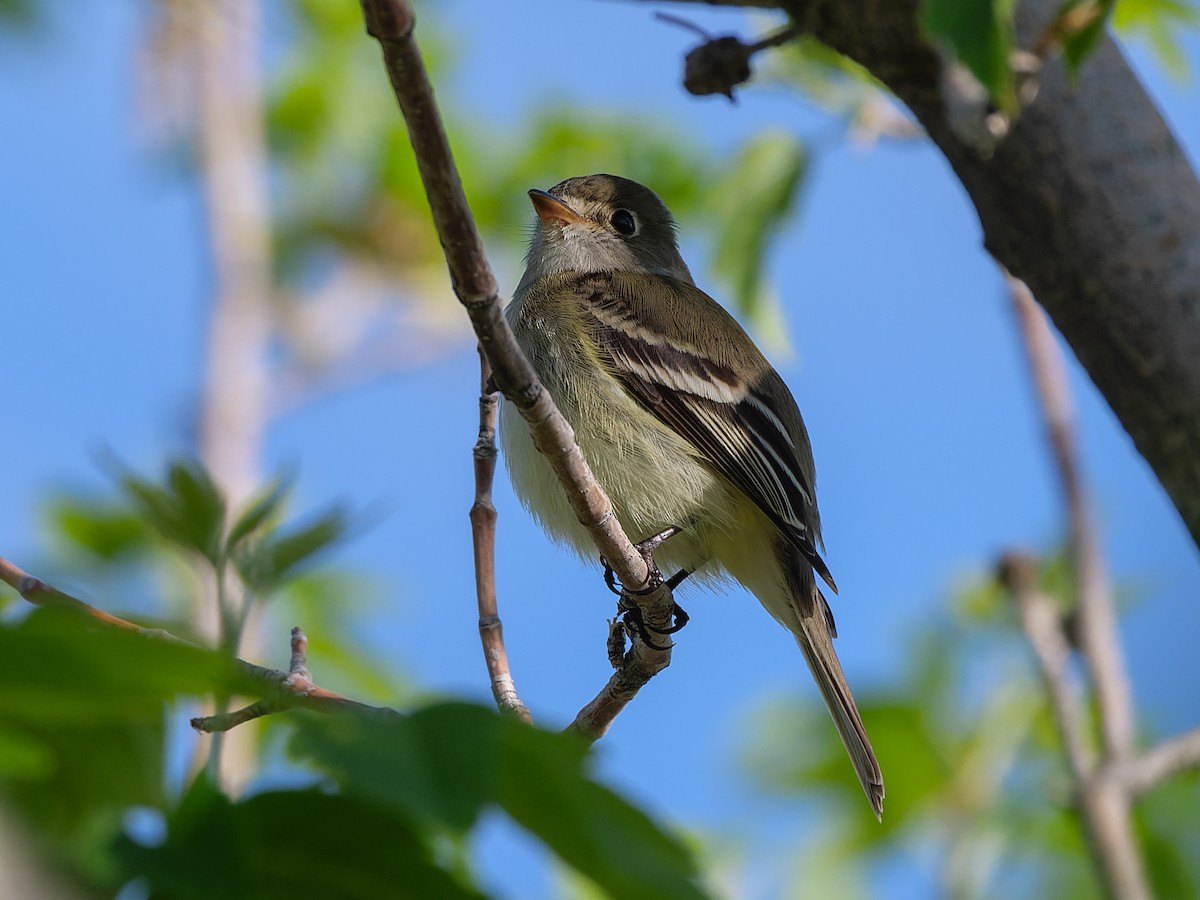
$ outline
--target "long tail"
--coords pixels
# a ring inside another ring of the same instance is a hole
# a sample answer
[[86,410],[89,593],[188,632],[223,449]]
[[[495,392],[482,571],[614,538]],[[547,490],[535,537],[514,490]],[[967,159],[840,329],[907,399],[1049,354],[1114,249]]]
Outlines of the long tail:
[[885,790],[881,770],[832,643],[836,633],[828,606],[808,570],[792,590],[806,592],[807,602],[794,602],[799,621],[799,628],[794,630],[795,637],[829,710],[862,787],[877,818],[881,820]]

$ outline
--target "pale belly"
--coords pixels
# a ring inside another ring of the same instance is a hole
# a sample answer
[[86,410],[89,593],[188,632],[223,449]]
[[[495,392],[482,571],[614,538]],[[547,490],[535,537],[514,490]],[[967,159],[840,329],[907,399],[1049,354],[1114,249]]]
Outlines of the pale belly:
[[[639,412],[623,391],[609,407],[582,418],[569,398],[557,398],[560,409],[575,430],[577,443],[613,504],[619,523],[635,543],[675,525],[684,532],[668,541],[655,556],[666,574],[681,566],[695,572],[710,558],[714,512],[729,508],[729,488],[711,469],[698,460],[684,440],[657,428],[629,428],[629,417]],[[502,404],[500,430],[502,452],[516,494],[552,538],[571,547],[584,557],[595,560],[598,553],[586,529],[578,521],[550,464],[535,448],[527,426],[515,408],[506,401]]]

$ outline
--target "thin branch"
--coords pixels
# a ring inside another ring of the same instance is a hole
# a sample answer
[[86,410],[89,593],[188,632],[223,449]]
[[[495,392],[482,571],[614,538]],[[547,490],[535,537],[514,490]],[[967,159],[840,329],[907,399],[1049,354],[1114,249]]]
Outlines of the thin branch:
[[1151,894],[1131,818],[1132,797],[1121,777],[1121,768],[1133,751],[1133,703],[1120,642],[1111,591],[1083,487],[1075,445],[1070,396],[1062,357],[1045,316],[1025,284],[1005,272],[1063,489],[1070,525],[1072,560],[1075,577],[1075,606],[1080,651],[1094,691],[1103,746],[1097,763],[1082,752],[1082,710],[1076,703],[1064,704],[1068,650],[1052,600],[1038,601],[1033,585],[1033,562],[1009,568],[1010,584],[1019,606],[1025,631],[1039,659],[1074,779],[1079,809],[1097,874],[1105,891],[1116,900],[1148,900]]
[[1165,741],[1127,762],[1120,770],[1127,789],[1135,796],[1139,796],[1153,789],[1169,777],[1187,770],[1200,769],[1200,727]]
[[0,556],[0,580],[14,589],[27,601],[36,606],[57,606],[70,608],[107,626],[180,642],[182,640],[160,629],[148,629],[100,610],[54,588]]
[[1106,761],[1121,761],[1132,753],[1134,734],[1133,699],[1121,646],[1111,587],[1082,481],[1074,434],[1073,415],[1064,362],[1044,313],[1023,281],[1006,275],[1037,390],[1069,516],[1080,648],[1095,690]]
[[530,713],[521,701],[510,671],[498,607],[495,578],[495,541],[497,512],[492,502],[492,490],[497,454],[495,442],[499,397],[491,388],[491,368],[486,356],[480,348],[480,376],[481,392],[479,402],[480,424],[478,438],[473,451],[475,483],[475,499],[470,511],[473,542],[480,638],[493,695],[498,708],[527,722],[531,721]]
[[[232,713],[190,720],[194,728],[205,731],[224,731],[252,718],[294,707],[300,707],[320,712],[353,712],[361,714],[400,716],[400,712],[391,708],[371,706],[322,688],[311,681],[307,674],[303,654],[307,639],[299,628],[292,631],[292,671],[285,672],[253,664],[239,658],[232,659],[232,663],[240,674],[259,684],[265,697],[260,703]],[[153,639],[164,640],[189,646],[198,646],[161,629],[149,629],[102,611],[54,588],[0,556],[0,580],[12,587],[27,601],[38,606],[57,606],[71,609],[106,627],[136,632]],[[262,707],[252,715],[248,711]]]
[[[428,76],[413,34],[414,14],[406,0],[361,0],[368,33],[379,41],[391,84],[405,119],[421,177],[447,261],[453,288],[466,310],[493,371],[495,383],[529,423],[536,447],[544,454],[564,486],[573,510],[621,581],[640,608],[648,628],[669,628],[672,602],[670,589],[622,531],[610,502],[575,443],[574,434],[521,351],[503,315],[499,291],[466,199]],[[636,639],[625,657],[626,683],[601,692],[601,698],[609,698],[605,709],[619,709],[642,684],[670,663],[670,649],[657,650]]]
[[1012,595],[1016,603],[1023,631],[1034,652],[1072,775],[1077,786],[1086,781],[1094,767],[1095,757],[1087,742],[1083,700],[1071,684],[1068,671],[1071,649],[1065,635],[1058,606],[1053,599],[1036,588],[1036,562],[1027,555],[1011,551],[1003,557],[999,565],[998,580]]

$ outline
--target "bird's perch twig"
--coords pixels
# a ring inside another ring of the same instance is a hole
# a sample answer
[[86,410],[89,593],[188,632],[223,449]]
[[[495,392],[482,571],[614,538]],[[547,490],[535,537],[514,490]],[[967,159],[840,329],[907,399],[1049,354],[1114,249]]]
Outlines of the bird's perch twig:
[[[610,502],[576,444],[574,434],[521,351],[503,315],[501,298],[465,195],[427,73],[413,33],[416,19],[407,0],[361,0],[368,33],[379,41],[388,75],[407,125],[417,164],[445,255],[455,293],[467,311],[480,344],[492,368],[494,382],[528,422],[537,448],[546,456],[563,485],[577,518],[588,530],[622,584],[630,591],[642,591],[655,573],[621,529]],[[670,663],[670,649],[657,650],[634,638],[620,670],[592,703],[582,711],[572,727],[594,740],[603,734],[614,717],[640,687]],[[663,629],[670,626],[672,597],[665,583],[645,596],[629,596],[640,606],[647,627]]]
[[[298,627],[292,630],[292,648],[291,671],[285,672],[234,659],[233,663],[239,672],[261,687],[263,700],[248,707],[229,713],[190,720],[193,727],[206,732],[225,731],[254,718],[295,707],[301,707],[320,712],[351,712],[376,715],[402,715],[392,708],[371,706],[324,689],[313,683],[307,672],[305,656],[306,637]],[[24,599],[34,605],[67,607],[105,627],[137,632],[151,639],[165,640],[191,645],[186,641],[162,629],[148,629],[100,610],[54,588],[5,559],[0,557],[0,581],[15,589]]]

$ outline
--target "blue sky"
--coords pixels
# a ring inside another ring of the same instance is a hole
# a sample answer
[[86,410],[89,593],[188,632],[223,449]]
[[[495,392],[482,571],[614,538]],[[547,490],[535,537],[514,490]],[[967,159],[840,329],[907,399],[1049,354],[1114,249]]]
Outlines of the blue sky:
[[[926,143],[883,144],[867,151],[829,140],[831,122],[794,95],[751,88],[737,105],[688,97],[679,86],[682,54],[695,39],[653,20],[646,4],[536,2],[499,5],[464,2],[437,5],[437,16],[454,22],[460,65],[440,93],[510,138],[526,115],[550,99],[604,109],[649,112],[720,153],[767,126],[822,140],[800,212],[769,258],[770,279],[783,297],[794,356],[777,362],[802,407],[814,442],[829,563],[839,582],[839,650],[853,686],[885,685],[900,670],[908,634],[961,580],[985,569],[1011,545],[1046,548],[1063,533],[1057,490],[1003,284],[982,246],[977,219],[944,160]],[[104,488],[95,450],[104,446],[149,472],[187,445],[190,406],[197,390],[207,291],[201,198],[138,139],[134,82],[140,3],[86,3],[87,15],[58,17],[41,36],[1,47],[0,120],[9,124],[0,146],[0,257],[7,439],[0,474],[0,554],[32,567],[47,549],[38,513],[48,494],[63,487]],[[460,350],[429,367],[335,396],[287,417],[270,434],[266,466],[298,465],[303,505],[341,498],[388,513],[336,558],[386,580],[385,596],[362,614],[361,635],[429,692],[489,698],[476,635],[467,519],[477,375],[473,346],[465,339]],[[746,594],[694,595],[670,670],[644,691],[597,750],[600,775],[660,816],[745,842],[785,846],[806,822],[805,813],[755,796],[735,766],[738,724],[761,698],[813,690],[792,640]],[[1086,379],[1072,363],[1084,464],[1115,578],[1140,590],[1122,626],[1137,695],[1147,719],[1167,733],[1197,724],[1200,707],[1188,685],[1200,683],[1194,637],[1200,624],[1200,570],[1195,549],[1160,487]],[[517,684],[539,722],[564,725],[608,677],[602,639],[611,604],[596,572],[545,542],[518,506],[501,471],[497,491],[501,609]],[[1194,85],[1173,83],[1135,46],[1131,57],[1193,160],[1200,154],[1200,110]],[[485,841],[485,860],[512,853],[516,861],[493,867],[492,884],[522,898],[549,893],[547,874],[521,839],[495,829]],[[881,897],[925,896],[930,886],[916,861],[902,878],[876,882]],[[491,250],[511,291],[525,220]],[[741,16],[687,9],[687,15],[715,30],[744,30]],[[672,762],[667,783],[650,782],[642,763],[648,751]],[[1200,60],[1200,42],[1185,47],[1193,64]]]

